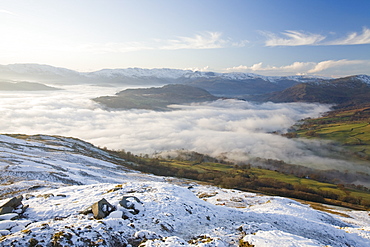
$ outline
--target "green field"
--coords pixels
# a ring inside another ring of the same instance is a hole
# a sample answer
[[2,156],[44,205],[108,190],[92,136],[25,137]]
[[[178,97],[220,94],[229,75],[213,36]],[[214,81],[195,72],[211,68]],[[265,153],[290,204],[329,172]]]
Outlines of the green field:
[[370,108],[362,108],[360,109],[330,112],[329,115],[315,119],[309,119],[299,126],[297,133],[298,137],[313,138],[318,138],[332,140],[342,144],[343,147],[360,157],[367,159],[370,157]]

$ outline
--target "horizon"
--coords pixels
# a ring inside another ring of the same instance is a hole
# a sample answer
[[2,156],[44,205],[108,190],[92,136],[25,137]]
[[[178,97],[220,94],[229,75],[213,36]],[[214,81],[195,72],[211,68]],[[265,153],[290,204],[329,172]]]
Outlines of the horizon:
[[145,0],[131,1],[51,1],[42,0],[31,3],[25,0],[4,1],[0,6],[0,23],[7,23],[0,26],[0,31],[3,37],[0,41],[0,64],[31,63],[71,69],[80,72],[89,72],[103,69],[126,68],[141,68],[145,69],[166,68],[199,71],[209,71],[221,73],[233,72],[252,73],[265,76],[286,76],[299,75],[335,77],[363,74],[370,75],[370,17],[368,13],[370,2],[365,0],[353,1],[342,0],[336,1],[300,1],[284,0],[279,2],[270,0],[254,1],[238,1],[228,2],[219,0],[213,1],[179,1],[159,0],[154,2]]
[[136,67],[114,68],[102,68],[97,70],[91,71],[80,71],[65,67],[55,66],[49,64],[27,63],[14,63],[12,64],[0,64],[0,66],[24,65],[25,65],[48,66],[59,69],[64,69],[69,70],[80,73],[92,73],[101,71],[106,70],[128,70],[132,69],[151,70],[178,70],[196,72],[209,72],[221,74],[230,74],[234,73],[239,74],[248,74],[265,77],[291,77],[298,76],[307,77],[311,77],[315,78],[316,77],[320,78],[320,77],[324,78],[333,79],[349,77],[354,76],[362,76],[360,75],[370,76],[370,72],[369,74],[351,74],[339,76],[326,76],[306,74],[295,74],[277,75],[279,74],[273,75],[265,75],[257,73],[250,72],[232,71],[227,72],[227,71],[220,72],[208,70],[197,70],[190,68],[180,69],[182,68],[170,68],[164,67],[146,68]]

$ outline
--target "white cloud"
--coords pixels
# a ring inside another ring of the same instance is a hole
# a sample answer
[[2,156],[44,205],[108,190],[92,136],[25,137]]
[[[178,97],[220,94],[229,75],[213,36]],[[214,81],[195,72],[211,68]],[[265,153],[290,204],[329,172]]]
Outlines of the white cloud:
[[176,39],[165,41],[166,45],[160,47],[160,49],[167,49],[171,50],[184,49],[208,49],[221,48],[225,46],[229,41],[225,40],[221,38],[222,34],[223,33],[217,32],[203,32],[205,33],[198,34],[193,37],[179,37]]
[[342,68],[342,67],[365,64],[370,65],[370,61],[358,60],[348,60],[345,59],[341,60],[329,60],[320,62],[315,65],[315,67],[308,71],[306,72],[309,73],[316,73],[320,72],[333,68]]
[[112,42],[106,43],[95,43],[83,44],[72,49],[78,51],[100,53],[108,53],[112,52],[121,53],[136,51],[149,50],[169,50],[192,49],[214,49],[226,47],[230,46],[243,47],[249,41],[243,40],[238,42],[234,42],[230,39],[222,39],[222,32],[202,32],[191,37],[187,37],[181,36],[174,39],[165,40],[159,39],[153,39],[149,42],[130,42],[116,43]]
[[136,153],[150,154],[157,151],[180,149],[186,149],[216,156],[221,154],[229,157],[247,162],[250,158],[259,157],[284,160],[289,163],[296,163],[319,166],[324,169],[330,166],[347,169],[347,165],[338,160],[316,156],[315,150],[325,150],[325,144],[313,141],[299,141],[268,133],[276,130],[285,131],[299,119],[318,116],[329,109],[327,105],[298,103],[282,104],[267,103],[261,104],[253,104],[245,101],[229,100],[219,101],[197,105],[179,107],[177,111],[165,112],[158,112],[143,110],[115,111],[104,111],[89,99],[97,96],[114,94],[119,89],[113,88],[86,86],[71,86],[65,91],[42,93],[0,93],[0,112],[2,119],[0,126],[3,133],[50,134],[76,137],[90,142],[94,144],[114,149],[123,149]]
[[0,9],[0,15],[2,13],[12,15],[16,15],[16,14],[10,11],[4,10],[5,9]]
[[355,32],[352,33],[347,36],[347,37],[329,42],[328,45],[353,45],[366,44],[370,44],[370,29],[365,27],[364,26],[362,34],[358,34]]
[[183,70],[199,71],[203,72],[210,71],[210,67],[209,66],[206,66],[202,67],[195,67],[187,68],[183,68]]
[[232,42],[232,46],[237,47],[243,47],[247,44],[251,42],[247,40],[241,40],[243,41],[236,42]]
[[348,60],[344,59],[342,60],[330,60],[318,62],[295,62],[289,65],[279,66],[272,66],[268,65],[264,66],[262,62],[251,65],[253,66],[248,66],[242,65],[225,69],[225,72],[234,72],[255,73],[265,75],[303,75],[307,74],[337,77],[344,76],[359,74],[370,74],[370,60]]
[[262,32],[262,33],[269,38],[265,41],[265,45],[268,46],[294,46],[311,45],[315,45],[319,43],[321,41],[325,39],[325,36],[324,36],[317,34],[305,33],[298,31],[286,30],[288,31],[282,32],[283,35],[287,37],[288,38],[283,38],[269,32]]
[[351,45],[370,44],[370,28],[364,27],[361,35],[356,32],[351,33],[345,37],[330,41],[322,42],[328,38],[323,35],[318,34],[306,33],[300,31],[288,30],[281,33],[286,37],[282,37],[273,33],[261,31],[261,33],[267,37],[267,39],[265,42],[265,46],[272,46],[270,47],[279,46],[292,46],[315,45]]
[[245,72],[258,73],[262,73],[266,75],[281,75],[286,74],[290,75],[294,74],[303,73],[311,68],[316,64],[312,62],[294,62],[293,64],[284,66],[272,66],[268,65],[264,67],[262,62],[254,64],[251,66],[246,66],[242,65],[235,67],[227,68],[226,71],[229,72]]

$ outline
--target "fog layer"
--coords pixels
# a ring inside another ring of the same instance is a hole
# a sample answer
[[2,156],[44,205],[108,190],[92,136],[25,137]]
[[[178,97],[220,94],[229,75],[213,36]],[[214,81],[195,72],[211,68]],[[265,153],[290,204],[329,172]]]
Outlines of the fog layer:
[[76,137],[102,147],[113,149],[123,149],[138,154],[150,154],[167,150],[186,149],[216,156],[223,154],[232,159],[244,161],[257,157],[269,159],[277,159],[292,163],[308,165],[323,169],[348,169],[348,163],[329,156],[324,150],[328,148],[324,142],[290,139],[270,133],[274,131],[286,132],[297,120],[309,117],[317,117],[329,110],[329,105],[298,103],[291,103],[277,104],[272,103],[254,104],[249,102],[234,100],[221,100],[209,103],[184,106],[173,106],[174,111],[162,112],[143,110],[113,111],[107,111],[89,99],[99,96],[111,95],[124,88],[91,87],[70,86],[61,91],[32,93],[22,92],[11,93],[7,92],[0,92],[0,113],[1,117],[0,128],[2,133],[47,134]]

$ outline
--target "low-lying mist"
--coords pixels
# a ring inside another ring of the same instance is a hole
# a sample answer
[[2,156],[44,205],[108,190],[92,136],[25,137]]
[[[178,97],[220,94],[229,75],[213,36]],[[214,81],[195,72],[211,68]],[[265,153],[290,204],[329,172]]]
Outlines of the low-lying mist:
[[298,103],[285,103],[277,104],[273,103],[255,104],[248,102],[236,100],[221,100],[201,104],[182,106],[173,106],[174,111],[158,112],[145,110],[107,111],[89,99],[100,96],[111,95],[124,88],[95,87],[91,86],[70,86],[60,91],[38,92],[34,93],[24,92],[0,92],[0,113],[1,117],[0,128],[2,133],[42,134],[69,136],[79,138],[101,147],[106,147],[110,149],[122,149],[138,154],[151,154],[158,152],[181,149],[194,151],[215,156],[223,155],[230,159],[246,162],[256,157],[281,160],[288,163],[306,165],[314,168],[362,171],[370,174],[369,167],[358,164],[352,168],[352,163],[335,156],[340,153],[330,151],[331,145],[326,142],[308,140],[288,139],[272,132],[285,132],[298,120],[309,117],[317,117],[330,109],[330,105]]

